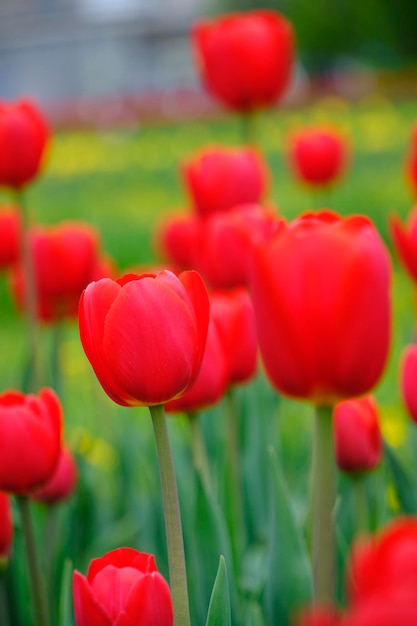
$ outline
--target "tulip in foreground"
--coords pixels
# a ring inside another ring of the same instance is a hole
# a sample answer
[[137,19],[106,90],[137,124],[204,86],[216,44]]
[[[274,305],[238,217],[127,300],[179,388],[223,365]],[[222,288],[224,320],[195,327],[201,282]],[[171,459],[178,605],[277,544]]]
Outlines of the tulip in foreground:
[[23,99],[10,103],[0,102],[0,186],[7,187],[19,190],[32,181],[40,172],[49,141],[50,130],[43,114],[35,103],[27,99]]
[[91,561],[86,578],[76,570],[73,577],[73,595],[75,622],[77,626],[173,626],[173,612],[170,591],[168,585],[157,569],[153,556],[128,548],[119,548]]
[[80,336],[84,350],[104,390],[117,403],[126,406],[151,406],[164,404],[180,395],[194,382],[200,367],[205,347],[209,316],[208,294],[202,280],[196,272],[184,272],[177,277],[167,270],[157,274],[127,275],[116,281],[106,278],[89,284],[80,298],[79,317]]
[[193,39],[202,80],[210,93],[228,108],[242,113],[270,106],[276,102],[284,93],[290,81],[294,58],[294,36],[291,24],[278,12],[265,10],[254,10],[245,12],[228,14],[197,22],[193,30]]

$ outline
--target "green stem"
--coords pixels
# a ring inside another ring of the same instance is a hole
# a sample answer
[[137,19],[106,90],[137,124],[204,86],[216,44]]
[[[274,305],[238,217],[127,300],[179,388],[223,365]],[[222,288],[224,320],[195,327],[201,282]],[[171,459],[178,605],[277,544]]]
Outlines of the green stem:
[[210,470],[205,443],[202,431],[198,412],[191,412],[186,415],[190,424],[191,434],[191,444],[194,467],[200,475],[203,483],[208,492],[212,492],[212,488],[210,474]]
[[358,533],[365,533],[369,531],[369,527],[368,504],[366,494],[366,487],[363,474],[351,476],[351,482],[353,494],[353,500],[355,523],[355,531]]
[[333,444],[332,413],[332,407],[323,406],[316,408],[313,456],[313,518],[312,553],[314,593],[316,603],[331,602],[334,596],[336,568],[335,563],[335,534],[333,514],[336,494],[336,473]]
[[174,611],[174,626],[190,626],[190,619],[185,559],[182,527],[177,485],[164,408],[162,405],[149,407],[152,419],[157,451],[160,472],[166,532],[170,585]]
[[17,500],[21,521],[28,566],[35,622],[36,626],[49,626],[49,617],[47,601],[44,586],[36,544],[34,530],[30,510],[30,504],[29,499],[25,496],[18,496]]
[[61,392],[62,380],[60,362],[60,351],[62,343],[63,333],[63,322],[61,318],[59,318],[53,323],[52,334],[51,357],[51,379],[52,387],[59,396]]
[[242,140],[243,144],[248,146],[252,146],[256,145],[255,120],[255,113],[250,111],[241,114]]
[[6,590],[6,586],[5,573],[2,571],[0,571],[0,624],[3,626],[10,626],[9,612],[8,607],[8,600]]
[[30,244],[29,229],[30,223],[29,214],[22,191],[16,191],[16,202],[19,208],[22,222],[20,236],[20,244],[24,285],[25,311],[29,352],[29,373],[27,385],[27,390],[31,392],[37,392],[41,383],[40,342],[40,336],[37,312],[37,298],[35,276],[32,254]]

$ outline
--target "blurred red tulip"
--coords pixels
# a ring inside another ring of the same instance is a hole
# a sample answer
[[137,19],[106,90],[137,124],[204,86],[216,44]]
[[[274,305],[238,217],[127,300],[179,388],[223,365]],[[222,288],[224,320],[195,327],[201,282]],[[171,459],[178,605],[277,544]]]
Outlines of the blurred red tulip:
[[268,183],[268,172],[266,164],[258,152],[249,147],[229,148],[220,146],[201,150],[184,163],[182,168],[183,178],[192,201],[195,212],[201,216],[206,216],[216,212],[228,211],[236,205],[262,202]]
[[5,269],[9,268],[18,261],[20,250],[20,230],[21,226],[20,221],[20,214],[16,207],[12,206],[2,206],[0,209],[0,269]]
[[248,292],[242,288],[236,288],[228,291],[220,291],[212,292],[210,296],[211,308],[211,313],[219,330],[221,339],[228,359],[228,370],[229,384],[245,383],[255,375],[257,368],[257,356],[258,346],[253,308]]
[[173,611],[170,590],[167,583],[158,571],[152,555],[138,552],[129,548],[121,548],[112,551],[99,558],[94,559],[90,563],[86,578],[76,570],[73,576],[73,596],[75,624],[79,626],[173,626]]
[[167,218],[159,226],[157,233],[157,240],[156,245],[166,260],[181,270],[193,269],[194,264],[194,260],[197,256],[200,233],[203,226],[200,218],[190,215],[181,215]]
[[46,388],[41,390],[37,396],[16,391],[10,391],[0,394],[0,489],[19,495],[27,494],[45,483],[53,474],[57,465],[61,448],[61,435],[62,409],[58,398],[52,389]]
[[13,536],[13,527],[11,503],[8,494],[0,491],[0,571],[1,573],[2,566],[6,564],[12,546]]
[[41,488],[31,493],[31,497],[36,500],[50,505],[67,499],[71,496],[75,488],[77,476],[77,469],[74,457],[68,447],[64,446],[60,452],[59,459],[54,472],[47,482],[42,485]]
[[390,337],[390,257],[375,228],[367,218],[360,216],[344,218],[330,212],[320,212],[315,214],[307,214],[287,225],[282,225],[276,235],[256,250],[252,281],[252,292],[260,349],[268,376],[277,389],[283,394],[325,405],[369,392],[379,379],[386,363]]
[[294,621],[294,626],[337,626],[341,623],[339,615],[334,607],[314,606],[315,607],[308,608],[300,612],[296,617]]
[[199,274],[195,272],[184,272],[177,277],[167,270],[157,274],[127,275],[116,281],[105,279],[90,284],[83,293],[80,300],[79,317],[80,335],[84,350],[104,390],[116,402],[125,406],[145,406],[163,404],[177,397],[190,387],[198,373],[204,353],[209,317],[209,305],[207,291]]
[[417,423],[417,343],[406,347],[403,352],[402,356],[401,377],[401,389],[403,398],[408,411],[412,419]]
[[336,461],[339,468],[346,472],[362,472],[372,469],[377,466],[380,461],[382,453],[382,439],[379,424],[378,410],[375,400],[371,395],[361,398],[342,401],[335,405],[333,413],[334,440]]
[[417,198],[417,123],[411,128],[410,141],[410,145],[404,161],[404,169],[406,181],[408,185],[413,196]]
[[309,129],[302,129],[290,136],[288,150],[289,163],[296,177],[304,183],[313,187],[320,187],[332,185],[339,179],[346,169],[349,151],[346,139],[340,132],[333,129],[321,128],[311,128]]
[[417,281],[417,206],[414,206],[409,215],[404,226],[397,216],[391,216],[389,224],[391,237],[398,256],[403,266],[414,281]]
[[205,350],[200,370],[193,385],[178,398],[167,403],[166,410],[169,413],[182,412],[194,412],[216,404],[223,396],[226,391],[229,381],[229,376],[228,357],[226,354],[224,346],[220,338],[218,327],[211,316],[209,324]]
[[41,168],[49,140],[50,132],[45,118],[34,102],[24,99],[8,104],[0,101],[0,186],[18,189],[31,182],[38,174]]
[[[86,223],[80,222],[65,222],[47,228],[38,226],[31,229],[29,236],[34,268],[39,317],[45,321],[77,315],[79,299],[83,290],[92,280],[103,277],[103,271],[110,271],[109,261],[99,252],[99,235],[95,228]],[[20,264],[15,266],[12,278],[12,287],[15,298],[19,307],[23,309],[25,289],[23,268]]]
[[241,13],[234,13],[200,21],[195,24],[192,33],[200,72],[205,86],[221,103],[236,111],[249,111],[270,106],[283,94],[289,83],[294,61],[294,38],[292,26],[280,13],[270,10],[254,10]]

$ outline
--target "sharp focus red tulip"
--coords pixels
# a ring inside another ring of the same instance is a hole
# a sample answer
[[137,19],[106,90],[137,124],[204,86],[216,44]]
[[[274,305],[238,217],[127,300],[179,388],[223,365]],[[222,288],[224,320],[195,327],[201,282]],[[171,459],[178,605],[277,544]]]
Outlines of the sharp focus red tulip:
[[375,400],[371,395],[361,398],[342,401],[334,406],[333,420],[335,451],[336,461],[339,468],[346,472],[362,472],[372,469],[377,466],[380,461],[382,453],[382,439],[379,424],[378,410]]
[[74,457],[68,447],[64,446],[62,449],[54,472],[47,482],[43,484],[41,488],[32,493],[31,496],[36,500],[50,505],[68,499],[72,494],[76,485],[77,473],[77,469]]
[[[46,321],[77,315],[79,298],[83,290],[92,280],[103,276],[101,269],[101,259],[99,251],[99,235],[95,228],[86,223],[78,222],[65,222],[49,227],[34,227],[30,232],[30,243],[34,267],[39,317]],[[12,281],[13,292],[19,306],[23,308],[25,290],[23,269],[21,265],[17,265],[14,270]],[[106,260],[103,267],[109,266]]]
[[45,388],[40,391],[38,395],[26,394],[16,391],[10,391],[0,394],[0,489],[16,494],[26,494],[41,486],[51,477],[55,470],[58,461],[61,448],[61,435],[62,411],[60,403],[56,395],[51,389]]
[[188,160],[183,166],[183,177],[197,215],[204,216],[217,212],[228,211],[236,205],[258,203],[262,201],[267,186],[268,178],[267,166],[258,152],[249,147],[237,148],[214,147],[201,151]]
[[119,548],[91,561],[86,578],[75,570],[73,578],[73,601],[76,626],[173,626],[173,611],[170,591],[167,583],[158,571],[152,555],[138,552],[129,548]]
[[248,111],[272,105],[283,94],[289,83],[294,62],[294,37],[291,24],[277,12],[265,10],[254,10],[242,13],[234,13],[200,21],[195,24],[193,31],[193,41],[196,49],[198,62],[203,82],[212,95],[229,108],[238,111]]
[[345,171],[348,159],[348,147],[346,139],[339,131],[323,128],[312,128],[298,131],[290,137],[288,152],[290,165],[296,177],[304,183],[313,187],[329,186],[337,181]]
[[200,367],[205,347],[209,317],[209,303],[205,285],[197,272],[184,272],[177,277],[167,270],[157,274],[127,275],[116,281],[105,279],[89,284],[80,299],[79,320],[81,340],[86,354],[104,390],[117,403],[127,406],[140,405],[144,406],[163,404],[179,396],[194,382]]
[[178,398],[167,403],[166,410],[168,413],[179,412],[194,412],[215,404],[221,399],[226,391],[229,381],[229,361],[216,324],[211,317],[209,324],[205,350],[200,370],[194,383],[187,391]]
[[10,206],[0,208],[0,269],[5,269],[9,268],[18,261],[20,250],[20,215],[16,207]]
[[0,101],[0,186],[18,189],[31,182],[38,174],[42,165],[50,134],[47,123],[42,113],[34,103],[28,100],[21,100],[8,104]]
[[402,356],[401,379],[401,386],[402,394],[405,404],[412,419],[417,423],[417,344],[407,346],[404,350]]
[[13,527],[11,503],[8,495],[4,492],[0,492],[0,572],[3,563],[7,562],[11,548],[13,539]]
[[415,206],[410,213],[404,226],[398,216],[392,216],[390,220],[390,231],[392,240],[399,258],[405,269],[414,281],[417,281],[417,206]]
[[267,374],[277,389],[286,395],[320,404],[330,405],[339,400],[362,395],[370,391],[380,378],[386,362],[390,337],[390,261],[388,253],[372,223],[365,217],[357,216],[344,219],[330,212],[304,215],[287,226],[283,225],[272,239],[257,248],[253,270],[252,293],[260,347]]
[[229,384],[233,384],[247,382],[255,375],[257,367],[257,356],[258,346],[253,308],[248,292],[242,288],[237,288],[222,292],[218,291],[211,293],[210,299],[212,315],[219,329],[222,342],[228,358],[229,376]]

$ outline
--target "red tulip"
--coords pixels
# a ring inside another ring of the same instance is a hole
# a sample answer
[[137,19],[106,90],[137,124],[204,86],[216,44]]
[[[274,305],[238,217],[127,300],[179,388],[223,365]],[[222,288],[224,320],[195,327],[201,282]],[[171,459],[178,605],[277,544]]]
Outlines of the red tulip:
[[125,406],[143,406],[163,404],[181,395],[194,381],[200,368],[205,346],[209,317],[208,295],[201,277],[195,272],[184,272],[177,277],[169,271],[163,271],[157,274],[127,275],[116,281],[105,279],[90,284],[83,293],[80,300],[79,321],[81,340],[86,354],[104,390],[116,402]]
[[0,211],[0,269],[7,269],[18,260],[20,252],[20,216],[16,207],[10,206],[2,207]]
[[255,247],[268,240],[279,226],[280,222],[271,211],[258,205],[241,205],[225,213],[214,214],[207,218],[201,225],[199,243],[194,261],[194,266],[202,275],[207,283],[214,289],[226,289],[238,286],[248,286],[252,264],[252,258]]
[[398,256],[405,269],[414,281],[417,281],[417,206],[415,206],[410,213],[408,217],[405,225],[403,225],[397,216],[392,216],[390,220],[390,229],[391,237],[395,247]]
[[413,344],[405,348],[402,356],[401,379],[401,388],[404,401],[408,411],[412,419],[417,423],[417,344]]
[[246,290],[242,288],[236,288],[232,290],[221,292],[213,292],[210,297],[212,315],[220,332],[220,337],[223,343],[225,351],[228,357],[229,384],[241,383],[246,382],[255,375],[257,367],[257,351],[258,347],[254,314],[251,300]]
[[376,403],[372,395],[360,398],[342,401],[334,406],[333,418],[335,453],[338,468],[346,472],[361,472],[372,469],[380,462],[382,451],[382,439],[379,424],[378,411]]
[[301,181],[313,187],[321,187],[331,185],[339,179],[346,169],[348,157],[348,148],[346,140],[339,131],[323,128],[312,128],[298,131],[290,137],[289,143],[288,154],[290,165],[296,177]]
[[200,234],[202,226],[200,219],[193,216],[183,215],[170,217],[161,223],[157,235],[157,246],[160,250],[163,256],[171,263],[182,270],[187,269],[192,269],[194,265],[194,259],[197,257]]
[[339,400],[361,395],[370,391],[381,375],[386,362],[390,336],[390,259],[387,251],[371,222],[365,217],[357,216],[344,219],[328,211],[315,214],[307,214],[288,225],[283,225],[274,237],[256,250],[252,281],[252,294],[260,347],[267,374],[277,389],[286,395],[320,404],[330,405]]
[[196,213],[201,216],[206,216],[216,212],[228,211],[236,205],[256,203],[261,202],[267,186],[268,178],[267,166],[258,152],[251,148],[244,147],[240,148],[213,147],[204,149],[185,162],[182,169],[184,180]]
[[417,125],[414,125],[411,131],[411,137],[410,146],[404,162],[404,168],[406,180],[413,196],[417,198]]
[[119,548],[91,561],[86,578],[75,570],[73,577],[73,601],[76,626],[173,626],[173,612],[170,591],[167,583],[158,571],[152,555],[135,551],[129,548]]
[[0,186],[17,189],[21,188],[33,180],[38,174],[41,168],[49,139],[49,128],[41,112],[34,103],[28,100],[20,100],[10,104],[0,103]]
[[199,373],[193,385],[178,398],[167,403],[166,410],[169,413],[180,412],[189,412],[198,411],[209,406],[216,404],[223,396],[226,391],[229,381],[229,377],[228,358],[226,354],[224,346],[221,340],[217,326],[211,317],[209,324],[207,338],[204,355]]
[[242,13],[235,13],[201,21],[195,24],[193,31],[193,40],[196,50],[202,79],[210,93],[228,107],[237,111],[247,111],[270,106],[283,94],[290,81],[294,58],[294,37],[291,24],[279,12],[264,10],[255,10]]
[[[102,277],[101,260],[98,249],[99,237],[97,231],[88,224],[80,222],[65,222],[51,227],[35,227],[30,232],[30,245],[32,253],[38,302],[38,313],[40,318],[47,321],[59,318],[77,315],[79,298],[84,288],[94,279],[98,276]],[[23,307],[25,289],[23,268],[19,264],[14,270],[12,284],[14,294],[19,306]]]
[[316,606],[301,611],[296,617],[295,622],[295,626],[337,626],[341,623],[339,615],[334,607]]
[[10,500],[7,494],[0,491],[0,572],[3,565],[7,563],[9,553],[11,549],[13,538],[13,529],[12,512]]
[[75,460],[69,448],[63,447],[59,455],[59,459],[54,472],[47,482],[42,485],[41,487],[30,495],[36,500],[50,505],[67,499],[71,496],[75,488],[77,476],[77,469]]
[[46,388],[41,390],[37,396],[30,394],[26,395],[17,391],[10,391],[0,394],[0,489],[16,494],[26,494],[41,486],[51,477],[55,470],[59,457],[61,446],[61,434],[62,410],[58,398],[51,389]]

